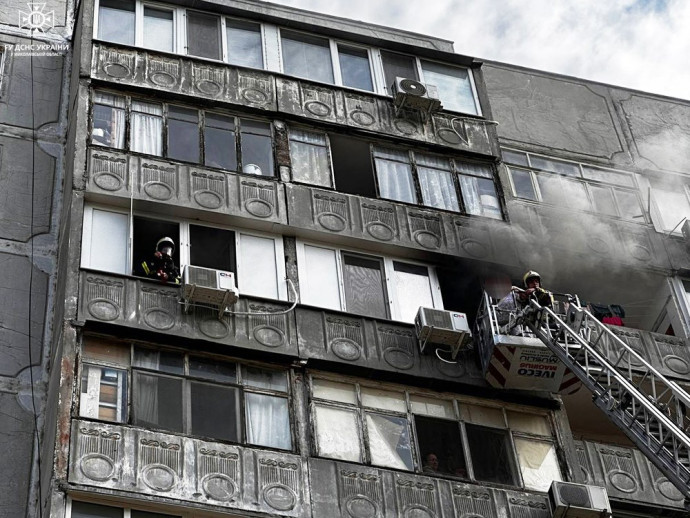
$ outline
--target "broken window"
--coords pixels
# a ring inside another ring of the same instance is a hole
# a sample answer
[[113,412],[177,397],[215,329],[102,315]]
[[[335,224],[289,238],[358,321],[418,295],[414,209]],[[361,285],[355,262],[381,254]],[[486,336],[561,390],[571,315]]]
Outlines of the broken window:
[[658,229],[668,233],[680,234],[684,219],[690,216],[690,183],[687,178],[679,176],[675,177],[675,182],[671,180],[671,175],[663,181],[655,179],[650,181],[652,198],[656,209],[655,225]]
[[[118,344],[88,338],[84,340],[81,382],[80,417],[123,423],[239,443],[245,443],[288,450],[292,449],[287,379],[286,372],[246,366],[204,357],[137,346]],[[127,388],[131,382],[131,416],[127,415]]]

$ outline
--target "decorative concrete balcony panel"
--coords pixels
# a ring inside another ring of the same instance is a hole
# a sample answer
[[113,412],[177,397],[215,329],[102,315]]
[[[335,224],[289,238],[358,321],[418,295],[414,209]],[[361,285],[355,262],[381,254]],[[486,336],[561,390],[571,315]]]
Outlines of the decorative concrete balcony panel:
[[163,159],[137,156],[122,152],[109,151],[93,146],[89,151],[87,192],[95,196],[115,196],[165,204],[176,207],[207,211],[274,223],[285,223],[287,219],[283,184],[257,176],[215,171],[192,165],[177,163]]
[[548,499],[542,494],[496,489],[470,484],[409,473],[403,473],[328,460],[311,458],[309,464],[312,495],[313,515],[348,518],[383,518],[414,517],[435,518],[461,516],[488,518],[549,518],[551,514]]
[[249,70],[172,55],[161,55],[142,49],[127,48],[99,43],[95,43],[91,74],[93,78],[122,84],[153,89],[159,91],[175,93],[261,109],[273,111],[277,109],[274,77],[270,74],[259,70]]
[[290,183],[286,187],[289,225],[327,233],[432,252],[513,265],[517,257],[510,236],[510,228],[505,222],[457,214],[425,207],[416,207],[390,201],[366,198]]
[[645,341],[650,344],[653,351],[657,353],[660,363],[655,365],[661,373],[667,376],[687,380],[690,373],[690,348],[685,340],[676,337],[655,333],[644,333]]
[[576,450],[582,471],[585,476],[585,483],[606,487],[610,499],[620,500],[657,506],[683,508],[683,496],[667,478],[637,449],[585,441],[575,441]]
[[235,316],[227,312],[220,320],[217,310],[194,306],[186,313],[180,298],[180,290],[178,286],[132,277],[82,270],[79,320],[101,322],[177,336],[210,341],[231,346],[297,356],[297,341],[293,314],[281,314],[288,307],[287,303],[279,303],[243,297],[232,307],[232,311],[244,314]]
[[306,467],[298,456],[281,452],[265,451],[238,446],[204,441],[198,439],[118,425],[112,425],[74,419],[72,426],[70,483],[154,496],[227,508],[266,513],[271,515],[302,517],[309,516],[310,505]]
[[300,358],[342,363],[363,368],[379,370],[435,379],[442,379],[483,386],[487,385],[472,356],[460,357],[458,363],[452,364],[441,361],[433,353],[421,355],[418,342],[413,325],[411,325],[301,307],[296,310],[296,318]]
[[146,50],[101,43],[94,43],[91,78],[115,83],[206,99],[228,104],[284,113],[290,115],[379,133],[493,157],[498,156],[498,141],[493,125],[482,119],[441,112],[428,117],[418,111],[396,110],[390,97],[348,90],[336,86],[289,78],[260,70],[240,68],[226,64],[210,62],[185,56],[165,55]]

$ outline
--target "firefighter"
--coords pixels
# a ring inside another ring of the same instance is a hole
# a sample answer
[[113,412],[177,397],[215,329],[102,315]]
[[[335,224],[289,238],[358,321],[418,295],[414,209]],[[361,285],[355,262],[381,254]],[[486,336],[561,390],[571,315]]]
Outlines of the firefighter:
[[142,260],[138,268],[140,274],[149,278],[158,280],[164,283],[169,283],[180,284],[180,273],[174,262],[173,256],[175,249],[174,241],[169,237],[162,237],[156,244],[156,249],[150,260]]
[[548,291],[541,287],[541,277],[536,271],[530,270],[523,275],[523,283],[524,289],[519,287],[513,286],[510,293],[503,298],[496,306],[496,314],[499,326],[504,326],[503,329],[514,335],[520,335],[523,331],[522,326],[515,325],[514,318],[518,310],[522,310],[529,304],[529,300],[533,298],[543,307],[551,307],[553,303],[553,295]]
[[524,290],[517,291],[518,297],[524,306],[528,303],[529,299],[533,297],[542,306],[552,307],[553,303],[553,295],[548,291],[541,287],[541,276],[535,271],[530,270],[524,274],[523,278]]

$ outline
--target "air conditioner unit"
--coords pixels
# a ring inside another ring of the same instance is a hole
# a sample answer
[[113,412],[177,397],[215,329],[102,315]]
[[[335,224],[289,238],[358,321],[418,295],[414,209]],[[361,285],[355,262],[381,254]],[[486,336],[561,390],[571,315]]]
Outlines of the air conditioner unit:
[[552,509],[553,518],[599,518],[611,516],[611,509],[606,489],[602,487],[566,482],[553,481],[549,490],[549,497]]
[[230,272],[189,265],[184,268],[182,283],[182,297],[185,302],[186,306],[190,303],[208,304],[209,305],[218,306],[221,311],[225,308],[235,303],[238,299],[239,294],[236,287],[234,273]]
[[405,108],[414,109],[426,112],[434,112],[440,110],[442,106],[439,99],[437,87],[433,85],[426,85],[416,80],[412,79],[397,77],[392,87],[392,92],[396,108]]
[[416,331],[420,344],[420,350],[423,354],[429,348],[433,353],[437,347],[427,347],[432,344],[436,346],[444,345],[450,348],[451,356],[454,360],[459,351],[468,348],[472,339],[466,315],[463,313],[420,307],[415,320]]

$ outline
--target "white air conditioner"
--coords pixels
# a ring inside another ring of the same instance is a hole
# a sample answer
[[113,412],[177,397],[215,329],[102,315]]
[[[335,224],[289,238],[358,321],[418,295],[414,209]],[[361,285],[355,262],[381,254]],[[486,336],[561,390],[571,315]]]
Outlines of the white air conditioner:
[[182,283],[182,297],[185,302],[186,306],[191,303],[197,303],[218,306],[221,311],[225,308],[233,304],[237,301],[239,294],[236,287],[234,273],[230,272],[189,265],[184,268]]
[[611,515],[611,509],[606,489],[602,487],[566,482],[553,481],[549,490],[549,497],[552,508],[553,518],[604,518]]
[[439,99],[437,87],[433,85],[425,84],[413,79],[397,77],[392,87],[392,92],[396,108],[406,108],[419,110],[430,113],[440,110],[442,106]]
[[446,346],[450,347],[451,358],[455,359],[459,351],[467,348],[471,343],[472,337],[466,315],[462,313],[430,308],[420,307],[415,320],[416,331],[420,344],[420,350],[423,354],[427,348],[433,353],[437,347],[428,347],[429,345],[440,346]]

